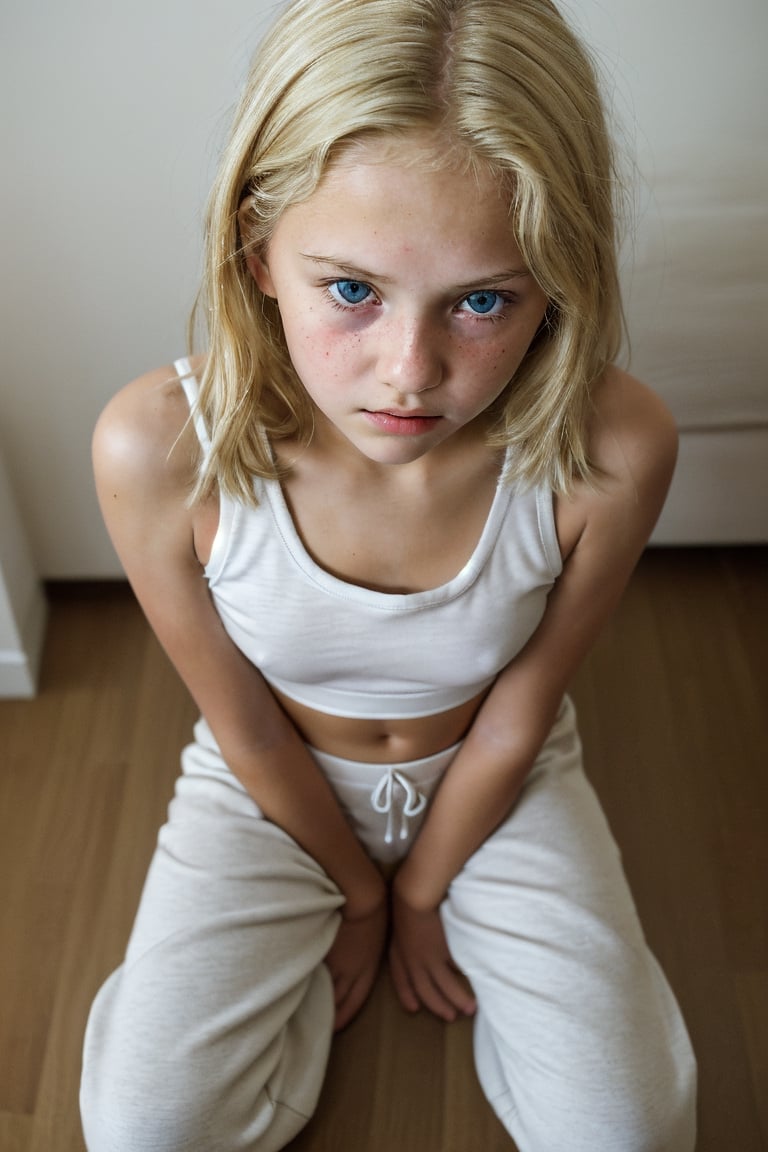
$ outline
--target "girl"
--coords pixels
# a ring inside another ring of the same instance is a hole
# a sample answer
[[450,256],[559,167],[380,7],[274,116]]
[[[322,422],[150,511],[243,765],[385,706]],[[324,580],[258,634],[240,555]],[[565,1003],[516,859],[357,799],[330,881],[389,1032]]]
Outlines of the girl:
[[367,998],[386,947],[394,986],[405,1010],[428,1009],[447,1021],[474,1013],[477,1070],[487,1097],[523,1152],[691,1152],[694,1139],[694,1063],[679,1009],[642,936],[612,838],[582,770],[568,681],[618,600],[661,508],[675,460],[676,436],[668,411],[645,386],[611,365],[620,337],[610,151],[592,68],[550,0],[295,0],[260,48],[227,146],[209,209],[205,287],[208,353],[138,379],[110,402],[95,431],[95,474],[106,523],[143,609],[202,711],[147,880],[125,961],[98,994],[88,1026],[81,1102],[90,1152],[271,1152],[288,1144],[316,1107],[332,1032],[350,1021]]

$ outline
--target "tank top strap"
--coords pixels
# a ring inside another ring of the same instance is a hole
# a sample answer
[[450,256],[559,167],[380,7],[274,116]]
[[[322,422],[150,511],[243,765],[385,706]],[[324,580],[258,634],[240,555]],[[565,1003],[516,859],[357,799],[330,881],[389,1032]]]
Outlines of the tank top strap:
[[211,441],[199,404],[199,382],[194,374],[187,358],[181,358],[174,361],[174,367],[188,402],[193,423],[199,442],[206,458],[210,451]]

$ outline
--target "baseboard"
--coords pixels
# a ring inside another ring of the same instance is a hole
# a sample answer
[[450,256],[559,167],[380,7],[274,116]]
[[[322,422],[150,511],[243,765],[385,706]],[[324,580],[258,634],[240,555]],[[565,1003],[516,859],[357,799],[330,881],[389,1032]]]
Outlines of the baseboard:
[[768,427],[686,430],[681,432],[678,465],[666,504],[651,543],[669,545],[720,545],[768,543]]
[[41,588],[38,587],[33,594],[21,630],[19,649],[0,649],[0,699],[31,699],[37,692],[41,657],[44,641],[47,616],[47,602]]

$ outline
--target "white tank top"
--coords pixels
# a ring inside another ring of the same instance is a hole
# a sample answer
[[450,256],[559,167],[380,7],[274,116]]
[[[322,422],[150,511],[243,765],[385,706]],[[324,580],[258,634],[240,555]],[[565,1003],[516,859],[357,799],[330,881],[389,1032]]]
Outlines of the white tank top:
[[[541,620],[549,592],[562,569],[554,522],[552,491],[546,486],[522,488],[499,481],[483,531],[470,559],[450,581],[434,589],[405,594],[376,591],[336,578],[317,564],[302,545],[278,481],[253,478],[258,507],[252,507],[221,493],[219,525],[205,572],[213,602],[231,639],[272,685],[289,698],[322,712],[343,717],[397,719],[434,715],[459,705],[486,689],[526,643]],[[186,359],[175,364],[191,407],[196,430],[204,453],[209,449],[209,438],[196,404],[198,385]]]

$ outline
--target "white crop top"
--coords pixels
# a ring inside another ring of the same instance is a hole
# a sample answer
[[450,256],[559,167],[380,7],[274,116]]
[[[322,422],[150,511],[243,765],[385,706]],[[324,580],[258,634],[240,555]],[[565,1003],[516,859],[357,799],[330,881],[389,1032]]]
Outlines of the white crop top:
[[[554,522],[552,491],[544,485],[521,490],[500,480],[482,534],[470,559],[456,576],[438,588],[406,594],[380,592],[343,581],[320,567],[305,550],[277,481],[253,479],[258,506],[254,508],[221,493],[219,525],[205,572],[212,598],[229,636],[271,685],[291,699],[325,713],[347,717],[397,719],[432,715],[462,704],[484,690],[523,647],[541,620],[549,591],[562,569]],[[205,453],[211,444],[196,404],[198,386],[186,359],[175,364],[191,407],[196,431]]]

